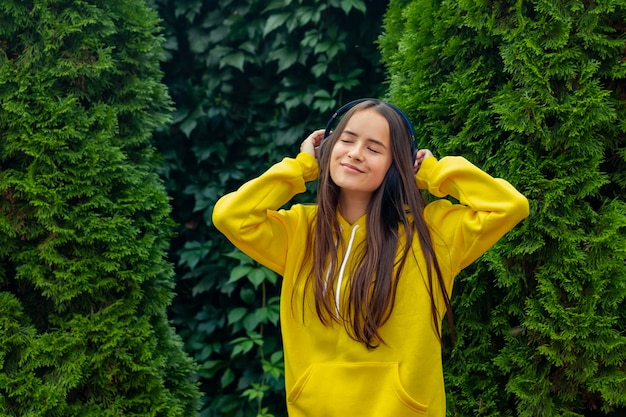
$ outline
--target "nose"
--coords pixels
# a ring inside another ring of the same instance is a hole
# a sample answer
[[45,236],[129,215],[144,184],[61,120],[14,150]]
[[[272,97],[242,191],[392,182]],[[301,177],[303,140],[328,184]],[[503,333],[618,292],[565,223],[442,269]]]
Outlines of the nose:
[[348,153],[348,157],[352,159],[361,161],[362,159],[362,151],[361,146],[357,145],[356,145],[352,147],[351,148]]

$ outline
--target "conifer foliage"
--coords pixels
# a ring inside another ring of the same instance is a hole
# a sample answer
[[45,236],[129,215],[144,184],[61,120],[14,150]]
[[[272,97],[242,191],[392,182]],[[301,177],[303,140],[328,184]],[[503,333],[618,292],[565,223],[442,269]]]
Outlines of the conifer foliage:
[[170,103],[165,86],[160,81],[159,59],[161,48],[157,15],[140,0],[3,0],[0,4],[0,415],[14,416],[194,416],[199,390],[193,381],[194,362],[182,352],[182,344],[167,321],[166,309],[172,297],[173,269],[164,256],[171,229],[169,201],[156,171],[159,161],[150,143],[151,132],[166,121]]
[[458,342],[448,353],[446,366],[450,413],[460,416],[622,416],[626,409],[626,152],[626,1],[545,0],[484,2],[480,1],[412,0],[391,2],[385,21],[385,35],[381,39],[384,62],[388,65],[391,81],[390,97],[412,115],[423,147],[430,147],[436,155],[463,154],[494,175],[507,178],[531,200],[531,215],[457,280],[454,297]]

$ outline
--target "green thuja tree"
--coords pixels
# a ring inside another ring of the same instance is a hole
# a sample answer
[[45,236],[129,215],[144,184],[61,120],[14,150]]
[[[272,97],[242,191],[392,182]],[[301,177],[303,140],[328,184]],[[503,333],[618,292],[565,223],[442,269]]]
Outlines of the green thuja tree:
[[198,398],[193,361],[182,351],[182,343],[167,320],[166,309],[172,299],[173,267],[164,257],[172,227],[168,197],[156,171],[160,161],[149,140],[154,129],[167,121],[170,101],[160,73],[161,42],[157,14],[140,0],[3,0],[0,4],[0,414],[4,416],[195,416]]
[[[335,108],[355,98],[382,95],[387,88],[376,43],[387,2],[368,2],[361,0],[299,1],[281,0],[153,0],[164,21],[166,41],[165,79],[176,107],[173,122],[157,136],[157,146],[165,157],[162,174],[172,198],[178,234],[172,243],[170,254],[177,267],[177,296],[171,310],[171,316],[185,342],[185,347],[200,364],[201,389],[204,394],[203,416],[230,416],[285,415],[282,348],[278,323],[280,277],[241,254],[211,225],[211,214],[216,200],[284,157],[297,155],[301,141],[314,129],[323,128]],[[298,197],[310,201],[311,193]]]
[[492,174],[510,180],[531,201],[531,215],[457,279],[454,294],[458,341],[447,350],[445,364],[450,416],[622,416],[626,411],[626,64],[626,2],[601,0],[593,2],[544,0],[487,2],[468,0],[454,1],[416,0],[392,1],[385,19],[385,35],[380,39],[384,61],[389,70],[391,99],[407,109],[415,122],[422,147],[430,147],[436,155],[462,154]]

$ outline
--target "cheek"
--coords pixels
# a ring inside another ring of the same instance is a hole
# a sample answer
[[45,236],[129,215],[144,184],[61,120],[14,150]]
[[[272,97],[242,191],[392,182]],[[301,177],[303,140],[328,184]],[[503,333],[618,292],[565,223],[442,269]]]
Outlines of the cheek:
[[383,177],[384,177],[389,170],[392,165],[392,163],[390,159],[388,159],[384,161],[380,161],[380,163],[378,166],[378,170]]
[[330,158],[333,159],[334,159],[341,155],[344,151],[343,147],[341,142],[336,142],[333,147],[331,151]]
[[387,174],[387,170],[381,169],[377,174],[377,180],[378,186],[380,186],[384,180]]
[[377,171],[377,181],[379,185],[380,186],[384,180],[391,166],[391,164],[382,164],[378,167],[380,168]]

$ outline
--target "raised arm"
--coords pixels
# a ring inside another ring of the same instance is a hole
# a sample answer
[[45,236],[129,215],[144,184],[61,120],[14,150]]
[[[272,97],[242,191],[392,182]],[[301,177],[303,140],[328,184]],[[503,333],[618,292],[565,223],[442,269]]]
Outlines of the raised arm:
[[289,243],[289,229],[297,219],[290,218],[291,213],[279,209],[297,194],[305,191],[305,182],[317,178],[318,168],[315,156],[304,150],[295,158],[285,158],[260,176],[245,183],[239,189],[220,198],[216,204],[212,216],[213,223],[231,242],[245,253],[257,261],[280,274],[284,273],[284,264]]
[[424,214],[427,222],[435,233],[448,245],[451,257],[457,265],[458,270],[467,266],[490,248],[505,234],[529,214],[528,200],[504,179],[494,178],[462,157],[445,157],[440,160],[428,155],[422,162],[417,175],[418,186],[429,191],[433,195],[439,197],[451,196],[460,203],[456,204],[444,199],[432,203],[427,206]]

